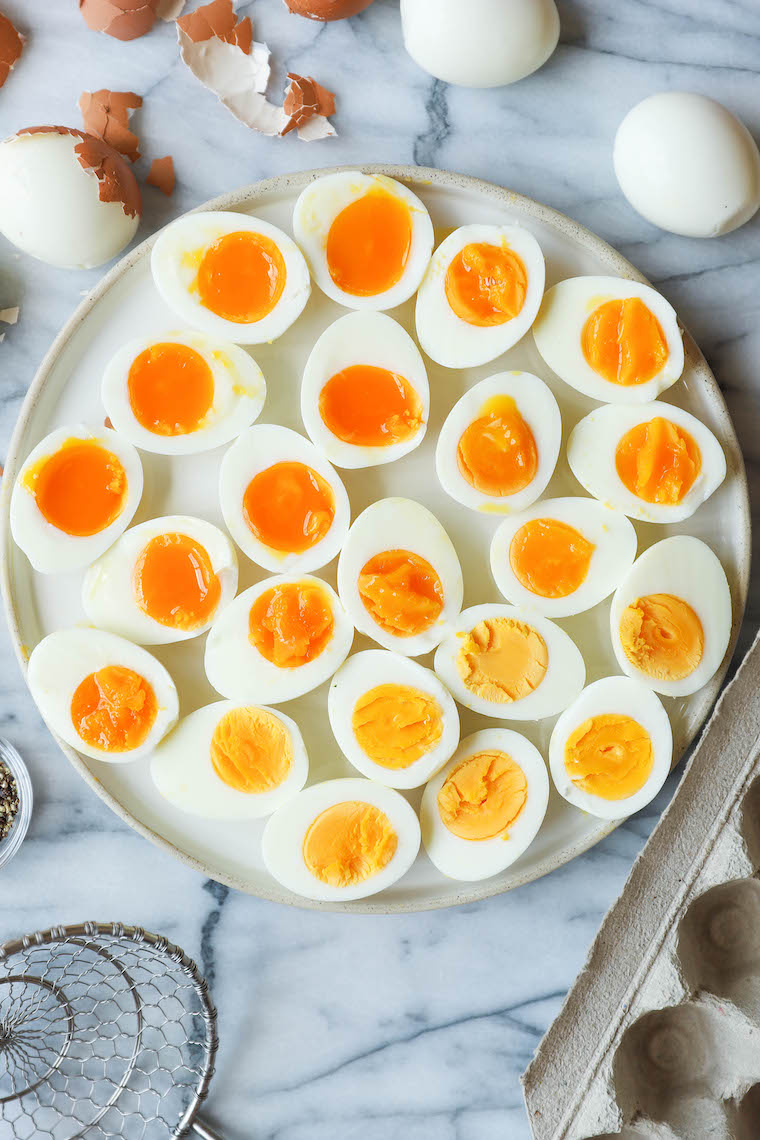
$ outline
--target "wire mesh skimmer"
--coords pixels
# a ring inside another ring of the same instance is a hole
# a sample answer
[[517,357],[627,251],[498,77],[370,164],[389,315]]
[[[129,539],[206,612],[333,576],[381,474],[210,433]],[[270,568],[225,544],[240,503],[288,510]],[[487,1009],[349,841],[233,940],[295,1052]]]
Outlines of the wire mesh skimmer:
[[194,961],[162,937],[119,924],[88,923],[35,933],[0,947],[0,1140],[113,1140],[166,1140],[191,1135],[218,1140],[214,1133],[194,1118],[209,1088],[217,1046],[216,1012]]

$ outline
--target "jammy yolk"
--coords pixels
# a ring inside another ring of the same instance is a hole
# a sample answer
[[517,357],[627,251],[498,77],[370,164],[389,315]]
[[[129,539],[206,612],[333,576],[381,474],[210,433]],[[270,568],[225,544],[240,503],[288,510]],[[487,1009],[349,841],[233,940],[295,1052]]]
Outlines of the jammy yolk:
[[100,533],[114,522],[124,509],[128,490],[126,473],[118,457],[95,441],[72,438],[64,442],[56,452],[41,459],[30,468],[23,477],[23,485],[35,498],[38,507],[46,521],[59,530],[72,536],[85,537]]
[[632,665],[650,677],[662,681],[677,681],[689,676],[701,662],[704,649],[704,634],[700,619],[690,605],[682,599],[669,594],[654,594],[639,598],[627,606],[621,616],[619,630],[622,647]]
[[258,708],[241,707],[230,710],[220,719],[214,731],[210,746],[210,759],[217,776],[227,785],[236,790],[248,794],[264,794],[280,786],[290,773],[293,761],[292,740],[286,727],[274,713]]
[[443,714],[438,701],[430,694],[410,686],[388,683],[377,686],[363,694],[355,704],[352,717],[353,732],[359,746],[368,758],[383,767],[394,770],[405,769],[435,748],[441,739],[443,728]]
[[640,790],[651,774],[654,758],[651,740],[645,729],[631,717],[620,714],[602,714],[587,719],[569,736],[565,746],[564,763],[571,780],[576,786],[589,793],[607,800],[620,800],[628,798]]
[[497,617],[482,620],[464,637],[457,656],[456,667],[461,678],[468,690],[484,700],[503,703],[520,700],[535,690],[543,681],[548,665],[548,652],[546,644],[540,633],[526,623],[509,618]]
[[261,471],[252,479],[244,494],[243,511],[246,522],[255,537],[272,549],[284,553],[301,553],[311,548],[325,537],[333,522],[335,511],[334,495],[327,481],[309,466],[295,461],[283,461]]
[[254,602],[249,615],[249,640],[267,660],[279,667],[290,668],[301,666],[316,658],[323,650],[333,634],[334,620],[329,598],[323,589],[311,582],[291,582],[273,587],[263,592]]
[[508,754],[498,750],[486,750],[468,757],[451,772],[438,792],[437,803],[441,819],[448,830],[462,839],[477,841],[498,837],[508,838],[508,832],[522,812],[527,800],[527,782],[523,771]]
[[168,437],[192,433],[200,428],[212,406],[214,395],[214,381],[211,369],[200,353],[186,345],[168,342],[151,345],[134,359],[128,374],[128,395],[133,414],[142,427],[155,434]]
[[330,432],[344,442],[360,446],[382,447],[404,442],[416,435],[422,424],[422,403],[417,393],[404,377],[384,368],[362,364],[350,366],[333,375],[322,388],[319,398],[319,410],[321,418]]
[[582,348],[586,361],[597,374],[611,383],[628,386],[646,383],[659,374],[667,362],[669,354],[665,335],[656,317],[638,297],[630,297],[622,300],[609,300],[595,308],[584,325],[581,337]]
[[457,455],[459,470],[468,483],[483,494],[499,497],[512,495],[526,487],[535,477],[538,466],[538,457],[535,439],[530,427],[522,417],[513,398],[505,395],[497,395],[488,400],[482,407],[480,416],[467,426],[459,441]]
[[524,305],[528,282],[525,266],[521,258],[505,244],[498,246],[485,243],[471,243],[464,246],[449,264],[445,279],[445,292],[450,307],[459,318],[471,325],[481,327],[502,325],[519,314]]
[[335,285],[345,292],[355,296],[375,296],[392,288],[401,278],[408,260],[412,239],[412,221],[409,207],[402,199],[382,189],[374,189],[350,203],[336,216],[330,227],[326,244],[326,256],[329,273]]
[[144,613],[162,625],[178,630],[189,631],[208,623],[213,617],[219,602],[221,590],[220,582],[205,548],[189,536],[177,533],[167,533],[156,536],[147,543],[136,560],[133,576],[133,587],[138,605]]
[[357,801],[349,801],[335,804],[323,811],[311,824],[305,836],[303,846],[303,859],[310,872],[319,880],[331,886],[340,887],[354,886],[379,873],[390,862],[397,848],[397,835],[388,817],[374,805]]
[[540,518],[525,523],[514,535],[510,545],[509,558],[512,570],[522,585],[531,592],[544,598],[564,598],[575,592],[585,581],[595,547],[575,528],[556,519]]
[[651,421],[634,426],[621,439],[617,446],[615,459],[618,476],[630,492],[646,502],[673,505],[680,503],[692,486],[701,470],[701,455],[698,445],[689,433],[674,423],[661,417],[655,417]]
[[131,669],[121,666],[107,666],[86,677],[77,687],[71,702],[71,717],[76,732],[85,743],[102,751],[112,753],[132,751],[144,743],[155,721],[157,713],[157,701],[153,688],[147,680]]
[[203,306],[222,318],[235,323],[247,324],[259,321],[272,311],[282,295],[286,281],[286,268],[284,259],[277,245],[268,236],[250,231],[238,231],[223,235],[205,249],[198,269],[195,288]]
[[371,558],[364,566],[358,578],[358,591],[366,610],[377,624],[387,633],[402,637],[414,636],[425,631],[437,621],[444,605],[444,595],[442,583],[434,567],[422,557],[407,550],[397,549],[379,553]]

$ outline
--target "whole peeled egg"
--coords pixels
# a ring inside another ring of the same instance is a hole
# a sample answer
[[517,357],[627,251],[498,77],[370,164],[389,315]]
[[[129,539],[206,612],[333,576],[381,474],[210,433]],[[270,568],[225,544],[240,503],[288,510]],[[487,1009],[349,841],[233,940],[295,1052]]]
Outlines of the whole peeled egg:
[[292,13],[303,16],[310,19],[324,21],[335,21],[355,15],[369,7],[373,0],[284,0],[287,7]]
[[617,130],[614,147],[614,170],[623,193],[635,210],[653,224],[669,232],[685,236],[707,238],[732,231],[747,222],[760,207],[760,152],[748,130],[725,106],[703,95],[685,92],[661,92],[645,99],[629,111]]

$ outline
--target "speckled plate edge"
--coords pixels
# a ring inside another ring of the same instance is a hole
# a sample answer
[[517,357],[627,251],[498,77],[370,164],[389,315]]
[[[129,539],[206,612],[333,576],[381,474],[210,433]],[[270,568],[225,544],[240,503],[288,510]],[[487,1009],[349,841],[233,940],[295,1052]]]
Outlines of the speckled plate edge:
[[[58,744],[80,776],[116,814],[133,829],[189,867],[225,885],[266,900],[311,909],[349,913],[380,914],[409,913],[477,902],[542,877],[589,849],[615,829],[619,822],[601,821],[597,830],[540,862],[506,884],[491,880],[463,885],[453,899],[450,895],[389,903],[381,896],[349,903],[327,903],[301,899],[281,889],[274,881],[271,889],[253,890],[243,879],[219,872],[185,852],[134,817],[96,778],[76,751],[52,733]],[[317,178],[336,171],[358,169],[368,173],[384,174],[422,188],[432,185],[451,190],[479,194],[508,209],[551,226],[605,262],[611,274],[647,283],[645,277],[608,243],[566,215],[525,196],[472,176],[430,168],[388,164],[355,165],[323,168],[276,176],[212,199],[190,211],[239,209],[276,194],[299,192]],[[29,421],[61,352],[92,310],[127,271],[149,254],[158,233],[146,239],[114,266],[80,304],[51,344],[26,394],[10,443],[0,495],[0,590],[14,649],[25,680],[27,661],[11,587],[9,507],[10,495],[22,458],[22,445]],[[729,479],[738,481],[741,517],[739,521],[740,547],[735,553],[738,599],[734,598],[733,624],[729,647],[720,669],[701,693],[686,726],[676,754],[681,758],[704,724],[715,701],[734,652],[748,593],[751,550],[751,525],[748,487],[743,459],[731,418],[715,377],[693,339],[685,333],[686,359],[703,385],[725,442]]]

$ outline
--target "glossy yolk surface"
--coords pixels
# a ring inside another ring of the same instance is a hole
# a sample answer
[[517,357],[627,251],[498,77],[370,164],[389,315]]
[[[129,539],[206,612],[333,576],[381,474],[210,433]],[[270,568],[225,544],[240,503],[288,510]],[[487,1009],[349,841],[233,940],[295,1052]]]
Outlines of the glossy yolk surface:
[[519,314],[524,305],[528,282],[525,266],[521,258],[505,244],[499,246],[486,243],[471,243],[463,247],[450,262],[445,276],[445,291],[449,305],[458,317],[473,326],[486,327],[504,324]]
[[205,548],[189,536],[177,533],[160,534],[149,541],[138,556],[133,573],[133,586],[137,603],[142,611],[160,624],[177,630],[190,631],[211,621],[219,602],[222,587]]
[[286,268],[284,259],[277,245],[267,236],[249,231],[240,231],[223,235],[206,248],[199,265],[194,287],[203,306],[222,318],[235,323],[248,324],[261,320],[273,310],[282,295],[286,281]]
[[200,428],[212,406],[214,395],[214,382],[211,368],[201,355],[191,347],[181,344],[167,342],[152,345],[137,356],[130,367],[128,378],[128,395],[133,414],[142,427],[155,434],[169,437],[192,433]]
[[540,633],[526,623],[508,617],[485,618],[464,636],[457,656],[456,667],[467,689],[484,700],[505,703],[522,699],[535,690],[542,682],[548,668],[548,652],[546,644]]
[[651,421],[634,426],[621,439],[617,446],[615,459],[618,476],[630,492],[646,502],[670,505],[679,504],[692,486],[701,470],[701,455],[698,445],[690,434],[676,424],[661,417],[655,417]]
[[277,716],[267,710],[251,707],[243,707],[230,710],[220,719],[214,731],[210,746],[210,759],[217,776],[227,785],[238,791],[249,794],[263,794],[280,786],[290,773],[293,762],[292,740],[286,727]]
[[303,859],[310,872],[319,880],[334,887],[345,887],[357,885],[378,873],[390,862],[397,848],[397,835],[386,814],[373,805],[357,801],[347,801],[330,806],[313,821],[306,834],[303,846]]
[[443,584],[433,566],[422,557],[407,550],[384,551],[372,557],[364,566],[358,578],[358,590],[363,604],[374,621],[387,633],[402,637],[414,636],[425,631],[438,620],[444,604]]
[[58,450],[36,462],[23,476],[23,485],[35,498],[37,506],[44,518],[53,526],[71,536],[84,537],[100,533],[118,518],[125,506],[128,488],[126,474],[118,457],[95,441],[72,438],[63,443]]
[[105,752],[116,753],[131,751],[143,744],[155,721],[157,713],[157,700],[151,684],[143,677],[131,669],[121,666],[107,666],[85,677],[73,694],[70,711],[73,725],[80,738],[89,745]]
[[384,368],[361,364],[347,367],[330,378],[322,389],[319,398],[319,410],[321,418],[330,432],[344,442],[359,446],[381,447],[404,442],[414,436],[421,428],[423,409],[418,394],[405,378]]
[[575,528],[557,519],[544,518],[527,521],[514,535],[509,550],[510,565],[516,577],[525,588],[533,593],[546,598],[564,598],[575,592],[586,579],[595,547]]
[[326,256],[329,273],[335,285],[345,292],[355,296],[375,296],[391,288],[401,279],[408,260],[412,239],[412,221],[409,207],[402,199],[382,189],[374,189],[353,201],[337,214],[330,227],[326,244]]
[[485,403],[478,418],[468,425],[459,440],[457,458],[459,470],[468,483],[483,494],[501,497],[514,494],[527,486],[535,477],[538,465],[538,455],[535,439],[530,427],[522,417],[513,398],[506,395],[496,395]]
[[323,651],[333,634],[334,620],[329,597],[323,589],[312,582],[306,581],[280,584],[265,591],[254,602],[249,615],[249,640],[266,659],[279,667],[290,668],[302,666],[315,658]]
[[325,537],[333,522],[335,511],[335,499],[329,483],[311,467],[297,461],[283,461],[261,471],[252,480],[244,493],[243,510],[245,521],[255,537],[270,548],[283,553],[301,553],[311,548]]
[[628,660],[637,668],[655,680],[676,681],[688,677],[701,662],[704,650],[704,633],[699,617],[687,602],[673,595],[660,593],[641,597],[626,607],[621,616],[619,630],[621,643]]
[[430,694],[410,686],[388,683],[377,686],[363,694],[355,704],[352,717],[352,728],[358,745],[371,760],[385,768],[394,770],[405,769],[435,748],[441,739],[443,728],[443,714],[438,701]]
[[603,303],[593,311],[583,327],[581,339],[583,353],[587,362],[596,373],[609,382],[625,386],[643,384],[654,378],[666,364],[669,355],[665,335],[656,317],[638,297],[632,297],[622,300],[611,300]]
[[645,729],[630,716],[619,714],[602,714],[587,719],[568,738],[565,748],[564,762],[568,774],[575,785],[590,794],[609,800],[626,799],[640,790],[650,776],[654,761],[654,755],[651,740]]
[[527,782],[523,771],[509,755],[499,750],[485,750],[469,757],[453,769],[438,792],[437,803],[441,820],[449,831],[463,839],[474,841],[490,839],[499,836],[506,839],[509,831],[521,813],[527,800]]

